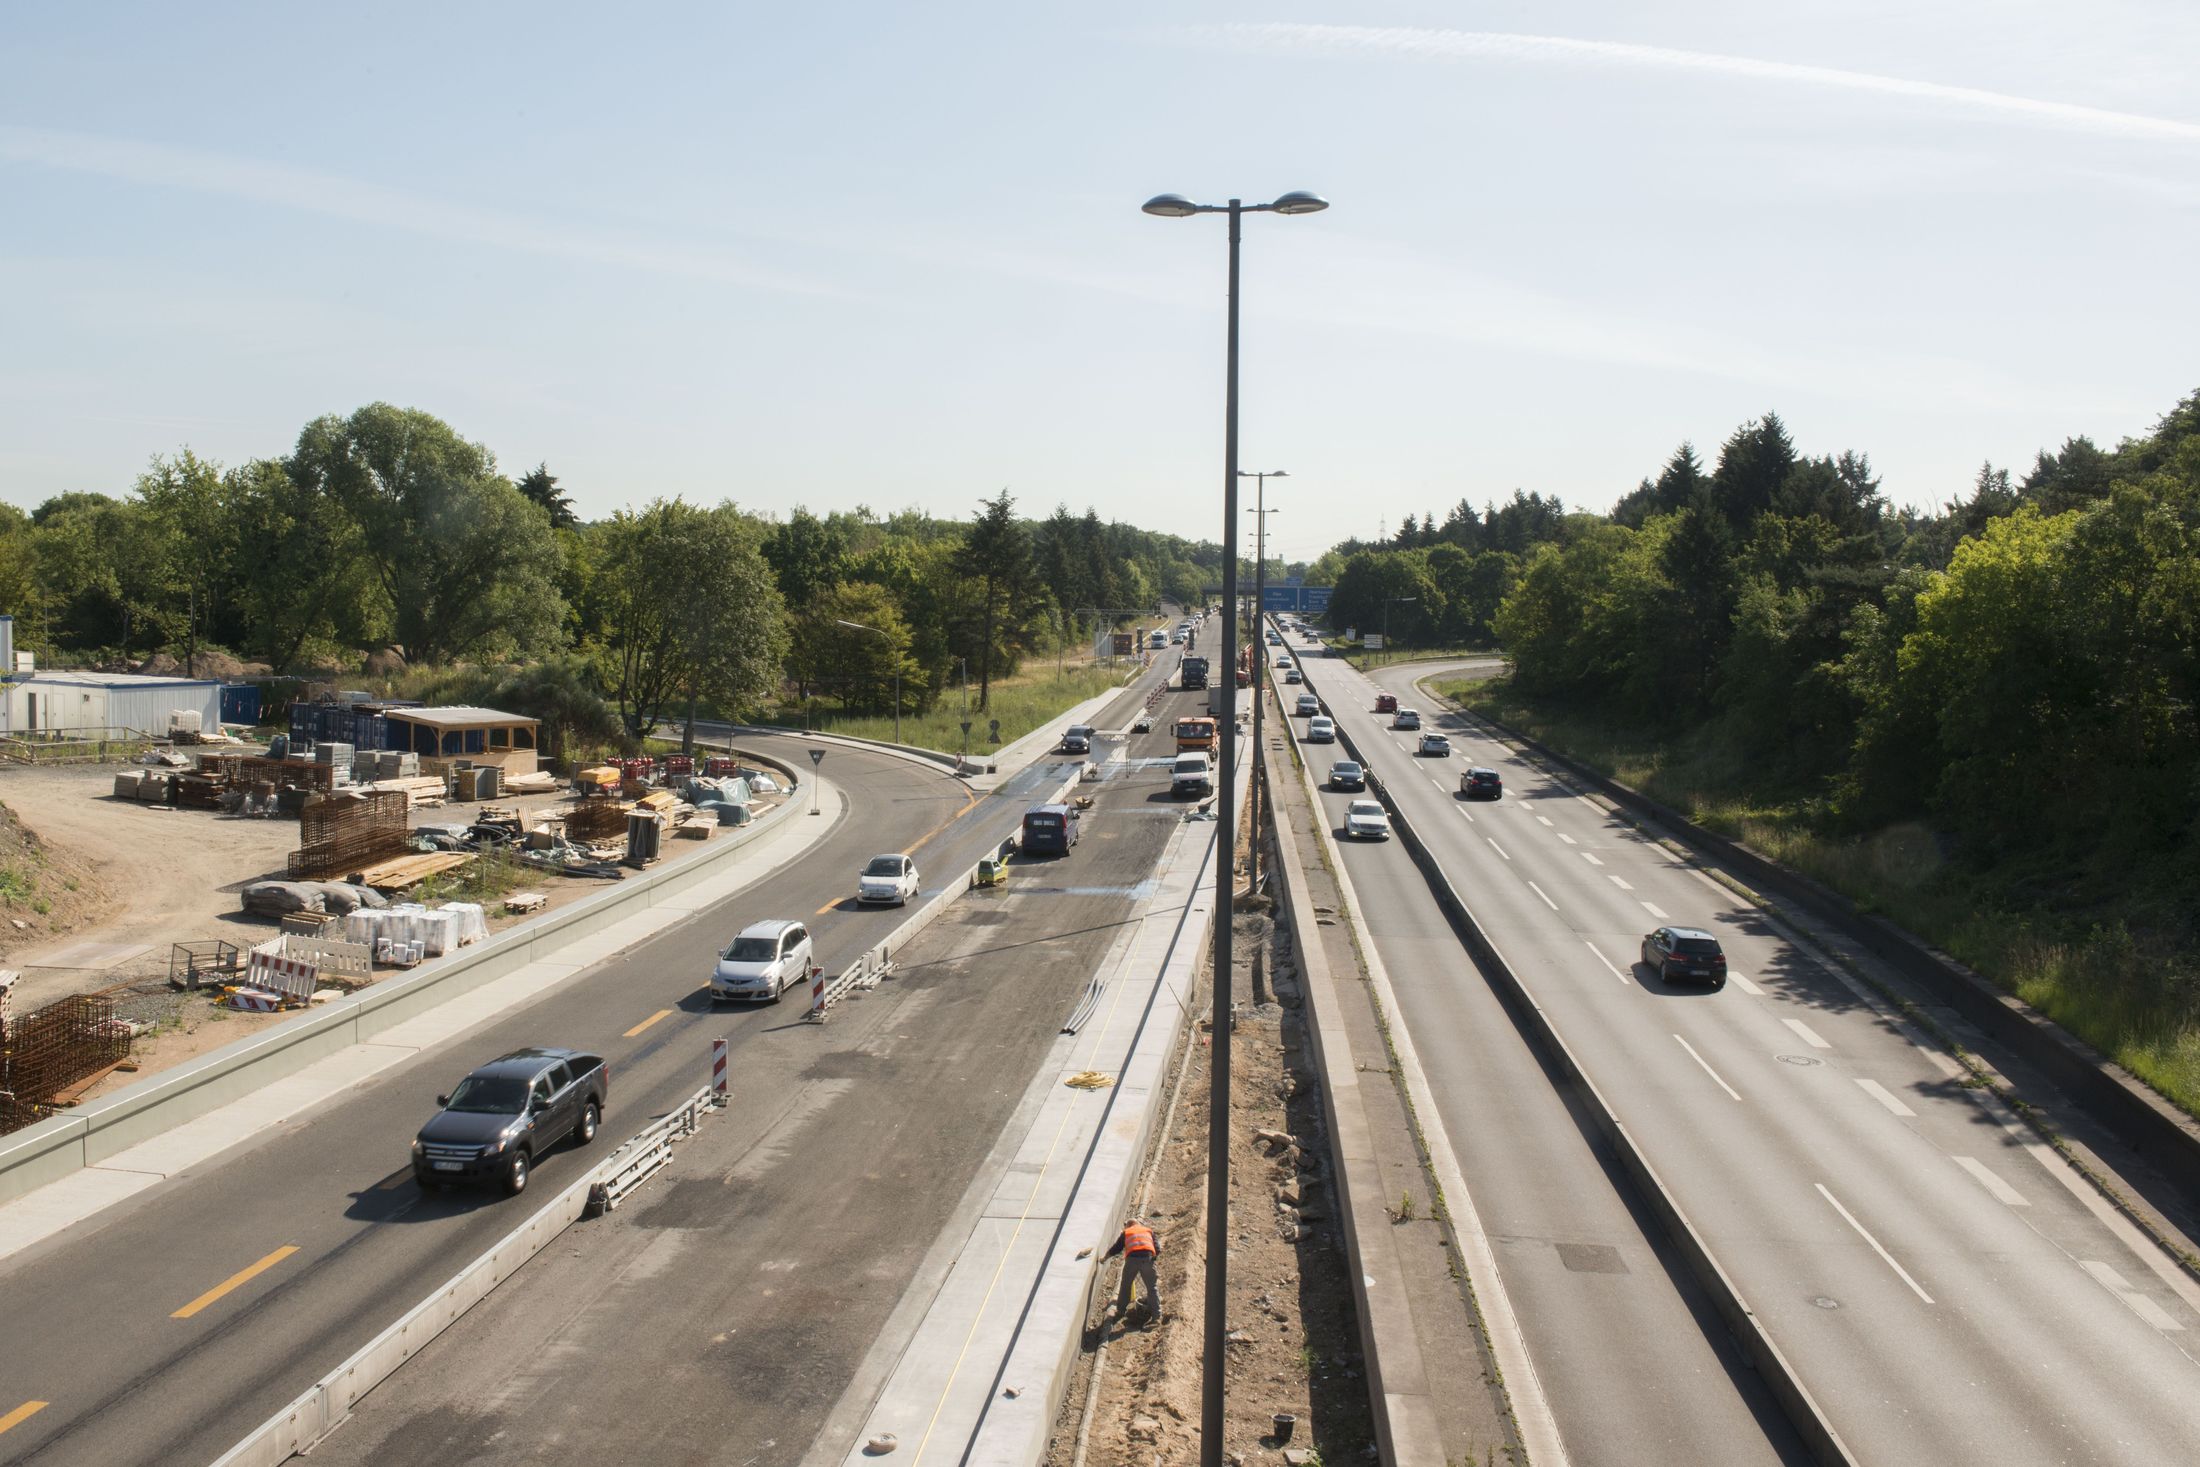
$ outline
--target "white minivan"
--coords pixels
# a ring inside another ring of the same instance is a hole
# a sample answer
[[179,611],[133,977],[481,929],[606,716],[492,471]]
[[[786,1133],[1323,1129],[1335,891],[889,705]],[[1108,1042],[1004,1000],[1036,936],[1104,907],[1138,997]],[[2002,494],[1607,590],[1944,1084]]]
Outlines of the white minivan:
[[710,977],[710,1001],[775,1000],[790,986],[806,984],[812,973],[812,940],[805,926],[796,920],[776,919],[756,922],[741,931],[721,954]]

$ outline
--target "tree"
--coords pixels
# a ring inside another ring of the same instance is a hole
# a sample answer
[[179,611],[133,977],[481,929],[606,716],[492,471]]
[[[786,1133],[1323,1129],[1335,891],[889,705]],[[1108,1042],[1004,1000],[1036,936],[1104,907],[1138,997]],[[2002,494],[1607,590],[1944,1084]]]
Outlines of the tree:
[[343,514],[358,528],[358,547],[381,587],[397,639],[415,662],[471,654],[536,653],[556,644],[563,610],[556,587],[561,559],[547,513],[500,476],[487,449],[462,439],[445,423],[423,412],[376,403],[344,418],[326,417],[307,425],[287,466],[294,479],[328,510]]
[[818,593],[848,578],[850,548],[845,530],[831,518],[821,519],[800,507],[784,522],[773,527],[763,542],[762,553],[776,575],[778,587],[787,606],[807,606]]
[[976,649],[980,678],[980,711],[989,707],[990,681],[1002,630],[1018,625],[1029,597],[1032,571],[1029,538],[1013,515],[1013,501],[1005,488],[996,498],[981,501],[981,508],[954,562],[957,570],[971,580],[976,597]]
[[570,499],[558,489],[558,479],[547,471],[546,463],[538,463],[537,467],[518,480],[515,486],[522,495],[545,510],[553,529],[570,529],[580,524]]
[[1716,506],[1732,527],[1744,532],[1757,516],[1772,507],[1778,493],[1795,466],[1796,458],[1793,442],[1776,413],[1768,412],[1761,418],[1741,425],[1722,447],[1712,484]]
[[898,677],[906,712],[915,706],[914,698],[924,692],[923,667],[910,655],[911,635],[890,591],[869,582],[846,582],[821,593],[795,621],[787,668],[805,699],[814,685],[832,691],[847,708],[891,711]]

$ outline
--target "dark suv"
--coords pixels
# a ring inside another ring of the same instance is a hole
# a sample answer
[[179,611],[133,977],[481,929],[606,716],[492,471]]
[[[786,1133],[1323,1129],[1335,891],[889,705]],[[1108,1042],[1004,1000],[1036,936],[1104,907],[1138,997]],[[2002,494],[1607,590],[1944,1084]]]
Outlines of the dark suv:
[[1716,937],[1705,930],[1681,927],[1662,927],[1644,936],[1641,959],[1662,981],[1669,982],[1680,976],[1705,981],[1714,990],[1722,989],[1726,982],[1727,960]]
[[487,1063],[466,1076],[451,1094],[436,1098],[442,1111],[421,1128],[411,1150],[413,1176],[425,1192],[448,1184],[496,1181],[509,1196],[525,1189],[533,1161],[568,1136],[579,1146],[594,1140],[607,1096],[608,1066],[600,1057],[564,1048],[540,1047],[519,1050]]

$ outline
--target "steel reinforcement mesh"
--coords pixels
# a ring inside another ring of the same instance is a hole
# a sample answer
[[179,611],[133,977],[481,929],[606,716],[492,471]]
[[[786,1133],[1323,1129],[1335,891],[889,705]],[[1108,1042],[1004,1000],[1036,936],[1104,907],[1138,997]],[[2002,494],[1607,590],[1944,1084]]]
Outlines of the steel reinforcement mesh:
[[131,1040],[127,1027],[116,1021],[113,1000],[104,996],[81,995],[65,998],[23,1015],[9,1017],[0,1039],[0,1090],[10,1097],[15,1111],[30,1115],[22,1124],[44,1117],[36,1113],[63,1089],[128,1056]]
[[587,798],[576,802],[564,816],[567,839],[580,842],[597,842],[623,839],[627,828],[627,808],[618,800],[606,798]]
[[307,799],[301,810],[301,848],[290,856],[288,870],[292,879],[341,878],[408,851],[408,797],[400,791],[332,793]]

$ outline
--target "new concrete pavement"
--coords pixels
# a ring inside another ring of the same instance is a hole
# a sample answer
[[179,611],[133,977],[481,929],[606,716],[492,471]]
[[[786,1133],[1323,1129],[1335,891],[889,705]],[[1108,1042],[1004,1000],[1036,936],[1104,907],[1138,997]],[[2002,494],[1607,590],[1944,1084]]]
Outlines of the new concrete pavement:
[[[737,1106],[710,1124],[721,1138],[790,1123],[783,1086],[745,1090],[746,1071],[768,1076],[802,1001],[750,1011],[711,1010],[701,988],[715,953],[741,924],[768,915],[808,920],[828,970],[873,943],[900,919],[892,910],[855,911],[848,895],[862,860],[881,850],[910,849],[929,878],[960,872],[1016,826],[1027,790],[1061,774],[1044,764],[986,798],[907,761],[836,746],[827,765],[854,812],[800,859],[725,902],[550,989],[521,1010],[495,1018],[261,1137],[111,1208],[0,1265],[0,1463],[162,1464],[211,1460],[516,1223],[534,1200],[460,1194],[422,1195],[410,1182],[405,1147],[438,1092],[479,1061],[529,1043],[561,1043],[605,1053],[613,1072],[601,1146],[613,1144],[706,1080],[709,1038],[731,1038]],[[579,1168],[579,1159],[548,1155],[536,1181],[546,1195]],[[908,1108],[896,1124],[952,1129],[953,1109]],[[514,1363],[540,1367],[539,1340],[500,1341]],[[736,1207],[713,1249],[750,1248]],[[835,1268],[859,1278],[871,1261],[845,1250]]]
[[[1379,687],[1413,707],[1415,668],[1380,671],[1372,682],[1336,659],[1308,658],[1309,679],[1429,843],[1446,875],[1603,1092],[1858,1459],[1875,1464],[2189,1461],[2200,1430],[2200,1378],[2192,1359],[2200,1292],[2007,1114],[1963,1085],[1957,1066],[1850,977],[1797,946],[1748,904],[1587,798],[1423,704],[1424,727],[1451,734],[1452,758],[1424,758],[1371,707]],[[1558,1183],[1542,1175],[1565,1137],[1523,1112],[1544,1107],[1502,1014],[1442,921],[1400,895],[1421,879],[1396,843],[1350,851],[1347,861],[1487,1226],[1508,1239],[1499,1259],[1574,1458],[1618,1463],[1762,1460],[1785,1445],[1750,1384],[1703,1336],[1721,1333],[1697,1306],[1692,1333],[1671,1308],[1691,1292],[1659,1272],[1622,1192]],[[1642,934],[1666,922],[1705,927],[1721,937],[1734,974],[1723,992],[1663,984],[1636,960]],[[1462,802],[1456,778],[1469,763],[1498,768],[1506,783],[1501,802]],[[1601,1286],[1612,1310],[1599,1334],[1577,1296]]]

